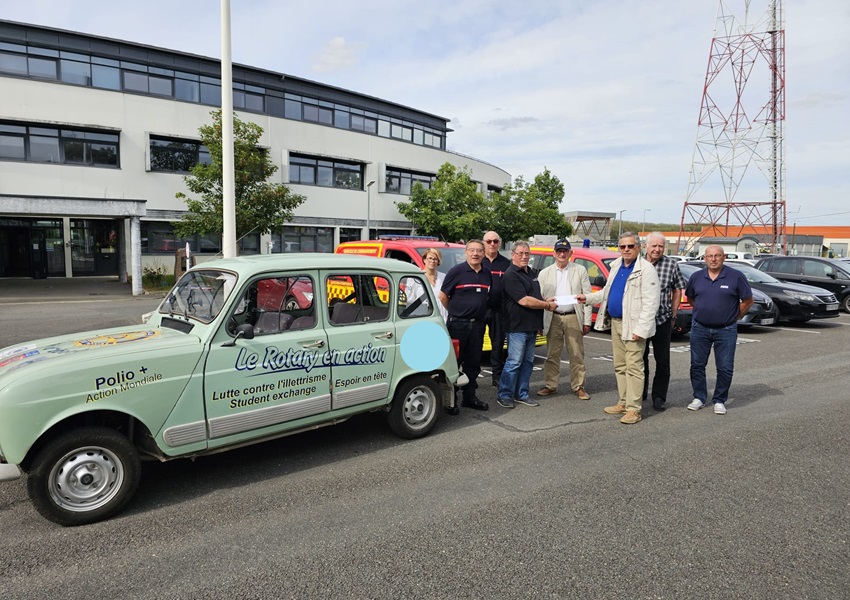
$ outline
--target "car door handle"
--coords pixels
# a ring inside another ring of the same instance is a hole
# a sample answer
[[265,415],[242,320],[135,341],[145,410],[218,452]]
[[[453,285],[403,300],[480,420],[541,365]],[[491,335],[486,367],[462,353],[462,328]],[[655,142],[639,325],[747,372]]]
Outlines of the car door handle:
[[390,339],[394,336],[393,332],[389,331],[382,334],[375,334],[373,337],[376,339]]
[[302,344],[303,349],[304,348],[318,348],[323,347],[325,343],[324,340],[316,340],[316,341],[312,343]]

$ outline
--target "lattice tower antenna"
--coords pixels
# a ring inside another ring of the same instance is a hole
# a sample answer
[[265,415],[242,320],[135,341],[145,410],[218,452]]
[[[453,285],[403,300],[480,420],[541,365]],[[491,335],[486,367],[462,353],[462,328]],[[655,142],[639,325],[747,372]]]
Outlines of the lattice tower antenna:
[[[784,142],[785,96],[784,22],[782,0],[770,0],[761,18],[751,22],[751,0],[743,1],[743,19],[736,18],[729,6],[731,2],[720,0],[702,97],[696,140],[679,234],[679,253],[688,253],[702,237],[738,237],[751,234],[758,238],[760,246],[774,252],[785,249],[786,216]],[[754,164],[768,181],[769,198],[765,197],[763,183],[753,184],[756,178],[746,177]],[[705,197],[711,201],[696,202],[697,197]]]

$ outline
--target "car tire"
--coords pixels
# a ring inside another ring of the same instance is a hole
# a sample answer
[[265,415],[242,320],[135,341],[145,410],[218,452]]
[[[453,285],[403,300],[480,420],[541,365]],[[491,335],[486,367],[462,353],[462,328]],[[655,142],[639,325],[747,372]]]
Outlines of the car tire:
[[400,437],[407,439],[415,439],[425,435],[435,426],[441,411],[441,396],[437,383],[427,376],[415,376],[402,383],[397,389],[388,416],[388,423],[393,432]]
[[38,512],[47,519],[63,526],[74,526],[92,523],[108,518],[123,508],[137,490],[141,476],[141,462],[137,450],[127,437],[107,427],[85,427],[66,432],[48,443],[36,454],[27,482],[28,493]]
[[848,294],[844,296],[844,297],[841,301],[841,309],[845,312],[850,313],[850,294]]
[[298,303],[295,297],[290,296],[285,299],[284,304],[284,310],[291,312],[298,310],[301,308]]

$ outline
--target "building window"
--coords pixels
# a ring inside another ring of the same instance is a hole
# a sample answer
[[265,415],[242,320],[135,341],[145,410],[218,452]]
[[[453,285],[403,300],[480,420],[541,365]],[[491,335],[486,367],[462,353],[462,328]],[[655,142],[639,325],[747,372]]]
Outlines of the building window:
[[[221,79],[166,68],[74,52],[62,51],[29,45],[0,42],[0,74],[58,81],[69,84],[169,98],[214,106],[221,106]],[[419,124],[319,98],[313,98],[234,81],[232,94],[235,108],[389,138],[441,149],[445,149],[445,132]]]
[[221,236],[217,234],[195,235],[185,238],[180,238],[175,235],[172,224],[166,222],[142,221],[140,226],[141,234],[141,252],[147,254],[168,254],[173,255],[178,249],[185,248],[187,241],[191,251],[196,253],[217,254],[221,252]]
[[63,164],[76,164],[106,167],[119,167],[119,134],[105,131],[63,128],[48,128],[14,122],[0,122],[0,159],[23,160],[30,162],[45,162]]
[[363,190],[363,177],[364,165],[360,163],[327,159],[304,155],[292,154],[289,160],[289,179],[291,183],[296,183],[357,190]]
[[150,171],[189,172],[196,164],[210,164],[211,160],[208,149],[200,142],[152,135],[150,139]]
[[301,226],[287,226],[276,232],[272,232],[271,237],[272,244],[271,253],[310,252],[333,253],[333,228]]
[[413,185],[418,182],[426,189],[429,189],[436,176],[433,174],[397,169],[388,167],[386,170],[386,192],[406,195],[410,195]]

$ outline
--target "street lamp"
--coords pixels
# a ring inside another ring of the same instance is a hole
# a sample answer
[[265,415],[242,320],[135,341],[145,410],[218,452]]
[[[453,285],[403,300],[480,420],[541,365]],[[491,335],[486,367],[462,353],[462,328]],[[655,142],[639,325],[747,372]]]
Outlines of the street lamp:
[[622,217],[623,213],[627,211],[627,209],[622,209],[624,210],[619,211],[619,218],[618,222],[619,226],[618,233],[618,241],[620,240],[619,239],[622,235]]
[[371,187],[375,182],[375,180],[371,180],[366,184],[367,194],[367,218],[366,222],[367,234],[367,241],[371,236],[370,232],[371,230]]
[[647,212],[651,212],[651,209],[644,209],[643,216],[642,232],[643,231],[645,231],[646,227],[646,214]]

